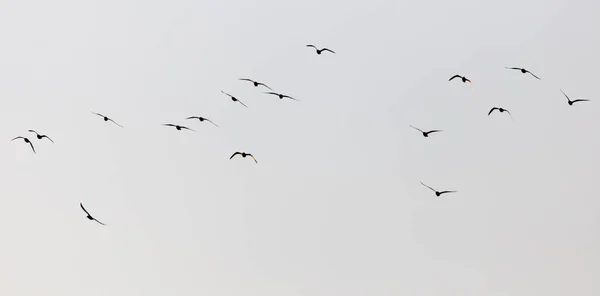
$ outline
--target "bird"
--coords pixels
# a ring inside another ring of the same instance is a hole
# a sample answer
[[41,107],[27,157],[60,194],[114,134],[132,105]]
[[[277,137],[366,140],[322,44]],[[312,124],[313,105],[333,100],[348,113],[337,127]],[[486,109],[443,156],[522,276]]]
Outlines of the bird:
[[525,68],[511,67],[504,67],[507,69],[517,70],[522,71],[520,72],[524,74],[527,73],[531,74],[531,75],[539,80],[541,80],[540,78],[528,70],[524,69]]
[[220,127],[212,121],[204,117],[196,116],[190,116],[192,117],[185,118],[189,120],[190,119],[198,119],[200,122],[207,121],[211,123],[217,127]]
[[316,46],[312,45],[306,45],[306,47],[311,47],[315,49],[317,54],[320,55],[323,53],[321,52],[328,51],[332,53],[335,54],[335,52],[327,48],[318,49]]
[[14,138],[10,141],[13,141],[17,139],[23,139],[25,143],[28,143],[31,147],[34,153],[36,153],[36,152],[33,145],[32,144],[32,143],[28,138],[20,136]]
[[191,131],[195,131],[194,132],[196,131],[187,127],[173,124],[162,124],[165,126],[175,127],[178,130],[186,129]]
[[274,92],[265,92],[265,94],[269,94],[277,96],[281,99],[286,98],[288,98],[294,100],[299,101],[299,100],[287,95],[282,94]]
[[124,126],[122,126],[113,120],[109,118],[108,117],[101,114],[94,112],[90,112],[101,117],[103,117],[103,120],[106,121],[110,121],[117,125],[117,126],[122,127]]
[[489,111],[488,116],[495,110],[498,110],[500,113],[507,112],[511,118],[512,120],[512,116],[509,110],[502,108],[498,107],[494,107]]
[[462,82],[464,83],[468,82],[471,83],[471,81],[465,77],[460,75],[455,75],[453,76],[448,80],[451,81],[455,78],[461,78]]
[[37,139],[42,140],[40,139],[46,138],[52,142],[53,143],[54,143],[53,140],[46,135],[41,135],[34,130],[29,130],[29,132],[35,133],[37,138]]
[[589,101],[591,100],[585,99],[580,99],[570,100],[570,99],[562,90],[561,88],[561,91],[566,98],[567,98],[568,102],[568,103],[571,107],[573,104],[577,102]]
[[458,191],[438,191],[427,185],[422,182],[421,183],[422,185],[426,187],[435,192],[435,195],[438,197],[442,195],[443,194],[450,193],[454,193]]
[[238,102],[247,108],[249,107],[246,105],[238,99],[235,97],[223,91],[220,91],[224,94],[230,97],[232,101],[237,102]]
[[252,158],[257,163],[258,163],[256,159],[252,154],[243,152],[235,152],[235,153],[231,155],[230,159],[234,158],[233,157],[237,155],[241,155],[244,158],[248,156]]
[[262,86],[263,86],[271,90],[273,90],[270,87],[263,83],[255,81],[251,79],[244,78],[240,78],[239,80],[252,82],[255,87]]
[[431,130],[426,132],[422,130],[411,125],[409,126],[416,130],[420,131],[424,137],[429,137],[429,134],[438,132],[442,132],[442,130]]
[[89,213],[84,207],[80,201],[80,206],[87,215],[87,217],[89,220],[93,220],[97,222],[102,225],[106,225],[105,224],[96,219],[89,214]]

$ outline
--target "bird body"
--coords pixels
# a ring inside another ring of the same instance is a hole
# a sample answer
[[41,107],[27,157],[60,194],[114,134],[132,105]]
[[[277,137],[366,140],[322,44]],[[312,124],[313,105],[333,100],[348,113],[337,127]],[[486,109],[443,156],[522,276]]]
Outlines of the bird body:
[[230,97],[232,101],[237,102],[238,102],[247,108],[249,107],[246,105],[238,99],[232,95],[229,94],[223,91],[220,91],[224,94]]
[[311,47],[315,49],[317,54],[320,55],[323,53],[321,52],[327,51],[332,53],[335,54],[335,52],[327,48],[318,49],[315,45],[306,45],[306,47]]
[[256,163],[258,163],[256,159],[252,154],[243,152],[235,152],[235,153],[231,155],[230,159],[231,159],[235,156],[237,155],[241,155],[244,159],[245,158],[248,156],[252,158]]
[[528,70],[523,68],[515,67],[504,67],[507,69],[515,70],[519,70],[520,72],[524,74],[528,73],[534,77],[539,80],[541,80],[540,78]]
[[461,78],[462,82],[464,83],[468,82],[471,83],[471,81],[465,77],[457,74],[457,75],[452,76],[449,80],[450,81],[451,81],[456,78]]
[[31,141],[27,138],[25,137],[19,136],[14,138],[10,141],[13,141],[17,139],[23,139],[25,143],[29,144],[35,154],[36,152],[34,146],[33,146]]

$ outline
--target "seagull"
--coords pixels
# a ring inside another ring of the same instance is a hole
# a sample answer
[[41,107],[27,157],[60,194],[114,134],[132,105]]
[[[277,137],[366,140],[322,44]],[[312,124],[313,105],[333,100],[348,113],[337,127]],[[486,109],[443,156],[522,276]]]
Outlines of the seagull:
[[36,134],[37,139],[42,140],[40,139],[46,138],[52,142],[53,143],[54,143],[53,140],[46,135],[41,135],[34,130],[29,130],[29,132],[32,132]]
[[219,127],[219,126],[210,120],[204,117],[196,116],[192,116],[187,118],[185,118],[189,120],[190,119],[198,119],[200,122],[207,121],[211,123],[217,127]]
[[327,48],[318,49],[316,46],[312,45],[306,45],[306,47],[311,47],[315,49],[317,54],[320,55],[324,51],[328,51],[334,54],[335,54],[335,52]]
[[460,75],[456,75],[452,76],[449,80],[450,81],[454,79],[455,78],[461,78],[463,83],[469,82],[470,84],[471,82],[471,81],[465,77]]
[[122,127],[124,126],[122,126],[113,120],[109,118],[108,117],[101,114],[94,112],[90,112],[101,117],[103,117],[103,120],[106,121],[110,121],[117,125],[117,126]]
[[265,92],[265,94],[269,94],[277,96],[281,99],[286,98],[288,98],[293,100],[300,101],[296,99],[287,95],[282,94],[274,92]]
[[240,78],[239,80],[252,82],[255,87],[262,86],[263,86],[271,90],[273,90],[270,87],[263,83],[258,82],[251,79],[244,78]]
[[223,91],[220,91],[224,94],[230,97],[232,101],[237,102],[238,102],[247,108],[249,107],[235,97]]
[[540,78],[531,72],[523,68],[513,67],[504,67],[507,69],[517,70],[522,71],[520,72],[524,74],[527,73],[531,74],[531,75],[539,80],[541,80]]
[[175,127],[178,130],[186,129],[192,131],[196,131],[187,127],[173,124],[162,124],[165,126]]
[[431,130],[426,132],[422,130],[411,125],[409,126],[416,130],[420,131],[423,135],[425,137],[429,137],[430,132],[431,133],[442,132],[442,130]]
[[494,107],[489,111],[488,116],[495,110],[498,110],[500,113],[507,112],[510,116],[512,120],[512,116],[510,112],[506,109],[498,107]]
[[80,201],[80,206],[87,215],[87,217],[89,220],[93,220],[97,222],[102,225],[106,225],[105,224],[99,221],[90,215],[89,213],[84,207]]
[[578,102],[589,101],[591,100],[585,99],[580,99],[570,100],[570,99],[561,89],[561,91],[563,94],[568,100],[568,103],[571,107],[574,103]]
[[10,141],[13,141],[17,139],[23,139],[25,143],[28,143],[31,147],[34,153],[36,153],[34,147],[29,139],[25,137],[19,136],[14,138]]
[[442,194],[449,193],[454,193],[458,191],[438,191],[427,185],[422,182],[421,183],[422,185],[426,187],[435,192],[435,195],[438,197],[442,195]]
[[244,158],[248,156],[252,158],[257,163],[258,163],[256,159],[252,154],[243,152],[235,152],[235,153],[231,155],[230,159],[234,158],[233,157],[237,155],[241,155]]

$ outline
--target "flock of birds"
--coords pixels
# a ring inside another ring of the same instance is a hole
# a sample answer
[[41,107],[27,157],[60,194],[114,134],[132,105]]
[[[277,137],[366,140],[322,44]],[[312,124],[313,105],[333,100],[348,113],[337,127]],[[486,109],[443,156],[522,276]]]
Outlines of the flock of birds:
[[[271,91],[263,93],[266,94],[276,96],[280,99],[289,99],[299,101],[295,98],[281,93],[274,92],[272,88],[263,83],[247,78],[241,78],[238,80],[250,82],[255,87],[263,87]],[[450,193],[455,193],[458,191],[450,190],[439,191],[426,184],[421,181],[421,185],[433,191],[437,197]],[[444,131],[442,130],[431,130],[425,131],[414,126],[408,125],[412,128],[420,132],[424,138],[428,138],[432,134]],[[229,159],[233,159],[234,157],[239,155],[243,158],[249,157],[253,159],[255,163],[258,163],[257,159],[250,153],[237,151],[231,155]],[[562,89],[560,91],[565,97],[569,106],[579,102],[584,102],[590,100],[581,98],[572,100]],[[306,47],[314,48],[318,56],[326,52],[336,54],[333,50],[326,48],[319,48],[314,45],[306,45]],[[101,117],[103,121],[112,123],[122,128],[124,127],[106,115],[94,112],[90,113]],[[206,117],[198,116],[190,116],[185,120],[197,120],[201,122],[208,121],[216,127],[220,127],[215,123]],[[183,130],[196,131],[188,127],[178,124],[166,123],[162,126],[172,127],[179,131]],[[505,67],[506,69],[517,70],[524,74],[529,74],[540,81],[540,78],[525,68],[513,67]],[[21,138],[25,143],[29,145],[33,152],[36,153],[33,143],[28,137],[22,136],[17,136],[10,141],[14,141]],[[493,106],[488,113],[488,117],[495,111],[502,113],[506,112],[512,119],[510,111],[501,107]],[[46,139],[54,143],[52,139],[45,134],[41,134],[34,130],[28,130],[28,132],[33,133],[38,140]],[[236,97],[226,92],[222,91],[220,92],[230,98],[234,103],[238,103],[247,108],[249,107]],[[86,214],[88,219],[103,225],[106,225],[93,217],[85,208],[81,202],[80,207]],[[449,81],[459,78],[462,82],[472,84],[471,80],[458,74],[451,77]]]

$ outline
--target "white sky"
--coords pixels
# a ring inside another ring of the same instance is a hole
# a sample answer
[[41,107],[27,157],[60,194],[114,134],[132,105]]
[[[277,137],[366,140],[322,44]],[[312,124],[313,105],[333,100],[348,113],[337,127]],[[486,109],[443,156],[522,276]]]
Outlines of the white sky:
[[[600,175],[600,91],[597,87],[600,45],[599,1],[511,0],[497,2],[470,0],[440,1],[240,1],[29,0],[0,2],[0,87],[2,128],[0,206],[0,295],[145,295],[277,296],[386,295],[456,296],[595,295],[600,294],[600,202],[596,184]],[[297,102],[264,95],[240,77],[253,78],[302,101]],[[34,140],[36,155],[21,141],[9,142],[15,136],[26,135],[29,128],[48,135],[57,143]],[[418,182],[422,181],[440,190],[460,191],[438,199]],[[260,164],[248,159],[227,160],[235,150],[253,152]],[[585,97],[593,101],[569,107],[559,88],[574,98]],[[338,54],[317,56],[306,44],[333,48]],[[504,69],[505,65],[526,67],[543,80]],[[424,138],[407,125],[445,131]],[[196,134],[160,126],[164,123],[180,123],[197,130]],[[87,220],[78,205],[80,201],[107,228]],[[515,123],[505,114],[486,115],[493,105],[511,110]],[[126,127],[121,130],[89,112],[104,113]],[[183,119],[193,115],[209,117],[222,127]],[[455,73],[469,77],[474,85],[446,81]],[[251,108],[232,103],[220,90],[236,95]]]

